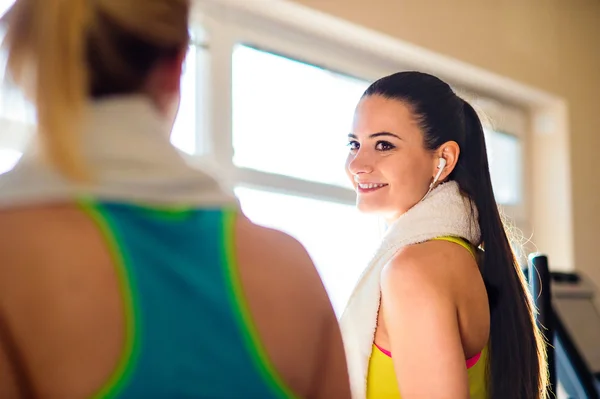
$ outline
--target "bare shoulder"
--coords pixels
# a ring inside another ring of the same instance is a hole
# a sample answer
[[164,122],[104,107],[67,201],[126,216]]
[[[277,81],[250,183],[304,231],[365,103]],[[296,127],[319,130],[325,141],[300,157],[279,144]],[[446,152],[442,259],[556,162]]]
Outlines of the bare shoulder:
[[59,241],[66,234],[77,232],[81,233],[79,228],[85,220],[76,206],[67,204],[29,207],[18,207],[0,210],[0,257],[10,254],[14,255],[19,254],[25,256],[34,255],[38,252],[29,250],[38,246],[54,248],[54,244]]
[[325,398],[340,398],[349,397],[346,364],[337,319],[326,291],[318,272],[305,248],[297,240],[285,233],[256,225],[242,216],[238,218],[236,243],[239,273],[249,309],[267,353],[273,364],[289,387],[302,397]]
[[386,324],[393,324],[400,313],[413,322],[419,318],[426,317],[428,313],[439,319],[447,316],[446,332],[452,326],[451,317],[456,317],[457,328],[464,333],[460,337],[466,357],[477,354],[488,341],[489,333],[489,302],[483,278],[473,255],[463,247],[455,243],[439,240],[406,247],[394,257],[384,269],[381,283],[382,303],[389,311],[384,310],[388,315],[394,314],[386,319]]
[[404,290],[420,290],[424,293],[429,292],[453,297],[462,290],[465,279],[470,280],[469,275],[479,279],[479,271],[475,259],[468,250],[461,246],[452,242],[437,240],[408,246],[399,251],[383,270],[382,275],[382,289],[391,288],[398,293]]
[[33,229],[38,230],[48,230],[54,227],[51,223],[62,222],[66,221],[65,217],[74,216],[81,217],[81,213],[76,205],[67,203],[62,203],[51,205],[29,206],[15,207],[0,209],[0,233],[3,237],[7,237],[24,232],[29,232]]
[[254,273],[266,272],[270,280],[288,294],[297,293],[311,298],[315,301],[325,301],[329,307],[329,300],[325,293],[321,279],[306,249],[298,240],[283,232],[254,224],[247,218],[240,216],[237,221],[237,242],[240,252],[240,256],[245,256],[252,261]]
[[60,278],[67,271],[69,261],[78,257],[84,259],[97,250],[96,240],[92,239],[97,234],[94,224],[88,220],[75,204],[57,204],[53,205],[18,207],[0,210],[0,299],[12,296],[16,298],[25,286],[27,291],[34,292]]
[[[8,250],[12,245],[14,239],[18,239],[19,233],[27,230],[30,225],[27,221],[27,219],[33,220],[32,215],[39,212],[38,208],[10,208],[0,210],[0,248]],[[3,250],[0,254],[4,253]]]
[[[381,307],[391,351],[399,356],[393,357],[396,376],[405,396],[426,397],[447,397],[464,398],[468,397],[467,373],[464,365],[474,345],[460,333],[467,324],[461,321],[465,300],[464,292],[469,293],[467,281],[474,280],[479,273],[476,262],[468,250],[455,243],[444,241],[430,241],[404,248],[388,263],[382,272],[381,290],[382,294]],[[433,373],[437,376],[438,384],[430,384],[430,377]],[[396,359],[411,359],[411,362],[401,362]],[[475,314],[470,311],[464,313]]]
[[53,230],[55,216],[52,211],[44,207],[20,207],[0,210],[0,260],[2,260],[0,269],[6,269],[9,265],[7,260],[10,256],[11,261],[17,260],[21,257],[31,257],[38,251],[31,251],[38,245],[44,245],[44,242],[52,241],[56,234],[45,236],[45,234]]
[[[292,250],[297,254],[305,254],[306,252],[301,243],[291,236],[281,231],[267,227],[262,226],[254,223],[249,219],[243,215],[239,215],[236,221],[236,225],[239,237],[241,237],[245,240],[251,241],[256,245],[273,247],[271,245],[275,243],[279,244],[281,250]],[[270,250],[277,249],[277,247]]]

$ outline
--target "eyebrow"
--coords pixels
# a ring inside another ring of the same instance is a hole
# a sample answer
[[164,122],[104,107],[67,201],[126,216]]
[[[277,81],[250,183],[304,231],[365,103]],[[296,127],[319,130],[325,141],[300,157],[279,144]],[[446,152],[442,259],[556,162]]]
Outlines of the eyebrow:
[[[374,133],[370,135],[369,134],[369,138],[373,138],[385,136],[389,136],[394,137],[400,140],[402,140],[402,138],[395,134],[388,132],[384,132],[386,131],[382,132]],[[347,135],[349,136],[348,137],[356,139],[358,138],[355,134],[351,133]]]

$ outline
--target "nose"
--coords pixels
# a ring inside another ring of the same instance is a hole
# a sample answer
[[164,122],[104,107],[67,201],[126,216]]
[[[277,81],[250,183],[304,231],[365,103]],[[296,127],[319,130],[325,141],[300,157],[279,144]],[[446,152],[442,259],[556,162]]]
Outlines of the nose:
[[368,155],[360,150],[354,154],[349,154],[347,160],[346,166],[348,173],[354,176],[355,180],[359,174],[370,173],[373,171],[373,167],[372,163],[369,159]]

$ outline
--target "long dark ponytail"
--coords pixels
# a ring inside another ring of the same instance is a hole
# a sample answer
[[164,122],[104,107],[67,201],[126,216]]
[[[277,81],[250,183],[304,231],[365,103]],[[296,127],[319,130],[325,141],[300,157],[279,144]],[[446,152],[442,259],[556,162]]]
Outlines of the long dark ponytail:
[[[498,210],[492,188],[482,124],[476,112],[470,104],[463,101],[466,136],[471,150],[465,158],[466,162],[455,169],[452,178],[459,182],[461,189],[474,201],[479,213],[479,224],[482,234],[482,246],[485,252],[481,271],[488,290],[491,308],[491,324],[489,378],[491,398],[546,398],[546,367],[545,344],[539,330],[535,327],[534,310],[527,292],[526,282],[512,250]],[[472,178],[462,178],[471,174]]]
[[404,102],[410,107],[423,132],[425,146],[432,151],[448,141],[457,141],[461,150],[459,159],[449,178],[459,184],[461,191],[473,201],[477,209],[478,223],[482,233],[481,244],[484,254],[480,267],[490,300],[491,324],[488,370],[488,391],[490,399],[546,399],[546,385],[547,373],[545,347],[542,335],[535,324],[534,311],[520,267],[513,252],[498,209],[492,187],[483,127],[478,115],[471,105],[457,96],[448,84],[433,76],[417,72],[401,72],[383,78],[372,84],[365,92],[364,96],[377,95]]

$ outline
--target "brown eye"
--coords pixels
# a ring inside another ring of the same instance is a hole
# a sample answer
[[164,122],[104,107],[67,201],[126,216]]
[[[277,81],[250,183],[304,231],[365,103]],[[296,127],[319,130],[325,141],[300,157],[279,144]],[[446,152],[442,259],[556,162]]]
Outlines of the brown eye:
[[360,147],[360,144],[356,141],[351,141],[346,145],[349,147],[351,152],[353,151],[357,151]]
[[388,151],[394,149],[395,147],[394,145],[386,141],[378,141],[375,147],[377,151]]

